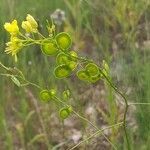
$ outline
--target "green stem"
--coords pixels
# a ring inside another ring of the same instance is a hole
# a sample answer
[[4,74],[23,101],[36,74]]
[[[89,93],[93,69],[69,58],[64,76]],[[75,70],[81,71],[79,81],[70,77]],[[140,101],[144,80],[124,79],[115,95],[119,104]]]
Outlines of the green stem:
[[116,92],[117,93],[124,99],[125,104],[125,108],[123,120],[123,125],[126,139],[128,150],[131,150],[128,136],[127,132],[126,123],[126,119],[129,105],[126,98],[123,93],[120,92],[113,84],[109,79],[103,72],[101,69],[99,69],[101,73],[106,80],[110,85]]
[[128,105],[130,106],[131,105],[150,105],[150,103],[129,103]]
[[99,130],[94,133],[88,137],[77,144],[70,149],[68,150],[72,150],[76,148],[80,145],[89,140],[95,136],[97,136],[97,135],[102,133],[103,131],[117,126],[121,126],[123,123],[124,122],[119,122],[121,123],[118,123],[114,125],[109,126],[105,128]]
[[0,66],[6,70],[9,71],[9,68],[2,64],[2,62],[0,62]]

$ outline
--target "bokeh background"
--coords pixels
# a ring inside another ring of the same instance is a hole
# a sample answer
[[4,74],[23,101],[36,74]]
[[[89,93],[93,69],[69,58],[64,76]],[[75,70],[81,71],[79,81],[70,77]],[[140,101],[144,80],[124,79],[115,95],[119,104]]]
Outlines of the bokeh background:
[[[124,108],[124,104],[119,96],[109,87],[101,81],[92,85],[87,84],[80,81],[74,76],[61,80],[56,80],[53,74],[54,64],[54,58],[43,56],[38,46],[33,46],[29,48],[23,49],[19,56],[18,63],[14,62],[13,58],[4,53],[5,43],[8,39],[8,35],[3,28],[3,24],[17,18],[20,26],[22,20],[24,20],[27,14],[31,14],[39,22],[39,30],[44,34],[48,34],[45,27],[46,20],[50,20],[51,15],[55,18],[57,30],[57,32],[64,31],[69,32],[73,39],[73,44],[72,48],[82,56],[86,56],[93,59],[97,64],[101,64],[103,59],[107,61],[111,69],[111,76],[113,81],[116,85],[126,96],[129,102],[141,102],[143,103],[150,102],[150,0],[0,0],[0,61],[6,65],[11,67],[15,66],[22,70],[27,79],[44,87],[55,88],[60,92],[66,89],[71,89],[71,96],[70,102],[77,112],[88,118],[91,122],[95,123],[98,127],[102,128],[116,123],[123,118]],[[38,95],[39,91],[34,87],[28,86],[24,88],[19,88],[14,85],[9,78],[4,77],[0,77],[0,150],[47,150],[49,144],[52,150],[65,150],[73,146],[88,136],[93,133],[94,129],[88,124],[73,115],[62,122],[58,115],[58,109],[52,103],[46,104],[39,101]],[[133,150],[150,150],[150,106],[145,106],[137,105],[135,106],[130,106],[127,117],[128,131],[130,139],[130,143]],[[110,144],[101,136],[97,136],[75,148],[82,150],[112,150]],[[116,146],[120,150],[127,150],[124,138],[124,133],[122,128],[115,129],[111,130],[106,130],[104,133]],[[0,67],[0,74],[5,71]]]

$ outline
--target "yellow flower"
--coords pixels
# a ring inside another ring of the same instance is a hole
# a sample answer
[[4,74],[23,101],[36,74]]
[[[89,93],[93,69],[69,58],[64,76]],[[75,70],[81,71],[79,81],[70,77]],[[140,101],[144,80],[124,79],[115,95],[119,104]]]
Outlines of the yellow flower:
[[23,21],[22,24],[22,28],[26,30],[25,31],[29,33],[34,31],[31,25],[28,21]]
[[17,20],[13,20],[12,23],[5,23],[4,26],[5,30],[7,31],[12,35],[17,35],[19,33],[19,29],[18,25]]
[[11,37],[11,38],[10,42],[7,42],[6,45],[7,46],[5,50],[6,53],[9,54],[11,53],[13,57],[14,56],[15,56],[23,46],[22,42],[19,38],[15,37]]
[[37,29],[38,25],[34,18],[29,14],[28,14],[26,18],[27,21],[31,24],[32,28]]
[[22,24],[22,28],[26,30],[25,31],[29,33],[33,32],[36,33],[37,31],[38,25],[34,18],[30,15],[28,14],[26,18],[26,21],[23,21]]

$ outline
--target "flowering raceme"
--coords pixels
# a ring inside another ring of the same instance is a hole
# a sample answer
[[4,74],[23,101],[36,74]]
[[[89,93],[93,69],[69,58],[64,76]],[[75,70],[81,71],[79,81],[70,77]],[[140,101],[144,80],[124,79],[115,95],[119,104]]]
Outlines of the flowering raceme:
[[[30,42],[27,36],[26,38],[26,35],[23,35],[19,30],[19,29],[18,25],[17,20],[14,20],[10,23],[5,23],[4,26],[5,30],[10,33],[11,37],[10,35],[10,41],[6,43],[7,48],[6,46],[5,52],[8,54],[13,54],[11,55],[15,57],[15,61],[17,61],[17,53],[18,53],[20,49],[34,41],[33,38]],[[34,18],[30,15],[28,14],[25,21],[22,22],[22,27],[26,32],[27,33],[39,33],[37,27],[38,29],[38,25]]]
[[4,26],[5,30],[7,31],[13,36],[17,35],[19,33],[19,29],[18,25],[17,20],[13,20],[12,23],[5,23]]

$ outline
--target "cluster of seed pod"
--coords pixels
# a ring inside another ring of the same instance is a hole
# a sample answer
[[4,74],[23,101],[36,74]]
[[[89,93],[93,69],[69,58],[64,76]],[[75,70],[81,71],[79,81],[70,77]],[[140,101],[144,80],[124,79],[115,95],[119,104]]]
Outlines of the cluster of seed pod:
[[[14,58],[17,58],[17,54],[23,47],[33,45],[31,44],[36,44],[40,45],[42,53],[47,56],[55,56],[56,60],[56,66],[54,70],[54,74],[56,78],[60,79],[65,78],[71,76],[74,71],[76,75],[80,80],[90,83],[95,83],[103,77],[103,75],[107,76],[107,72],[108,68],[106,62],[103,66],[103,69],[99,68],[93,61],[86,58],[80,57],[77,54],[74,50],[71,50],[72,44],[72,40],[69,34],[65,32],[61,32],[57,34],[56,34],[55,30],[55,26],[53,23],[51,27],[50,26],[46,26],[49,32],[49,37],[46,38],[46,37],[41,34],[38,30],[38,25],[36,21],[32,16],[28,14],[25,21],[22,22],[22,28],[25,30],[26,34],[20,32],[18,25],[16,20],[15,20],[11,23],[5,23],[4,28],[10,33],[11,37],[11,42],[7,42],[8,49],[5,51],[13,54],[11,55],[16,57]],[[40,92],[40,99],[45,102],[49,102],[51,100],[57,100],[57,94],[56,90],[53,89],[49,90],[45,89]],[[61,108],[59,114],[62,119],[66,119],[71,113],[72,111],[72,107],[66,104],[65,107],[63,103],[63,108]],[[70,95],[70,92],[66,90],[61,94],[63,94],[63,98],[67,100]],[[20,86],[20,82],[17,78],[13,76],[12,81],[18,86]],[[30,37],[35,34],[39,35],[40,39],[34,39]],[[17,45],[18,41],[22,43],[21,47]],[[12,36],[14,40],[14,36],[17,37],[17,41],[12,40]]]
[[[68,100],[69,100],[70,96],[70,91],[68,90],[66,90],[62,93],[63,101],[61,100],[58,102],[62,102],[63,106],[59,111],[59,115],[61,119],[65,119],[69,117],[71,114],[73,110],[71,106],[66,104],[65,102]],[[45,102],[47,102],[54,101],[54,102],[58,100],[57,95],[57,93],[55,89],[45,90],[47,89],[43,90],[40,92],[40,99]]]

